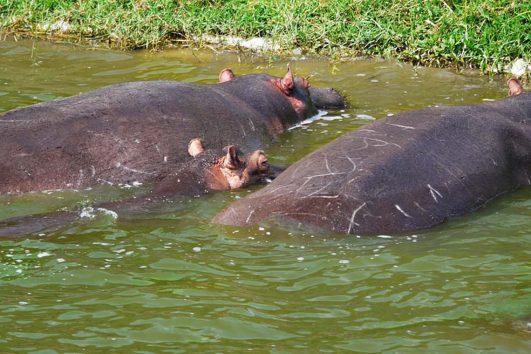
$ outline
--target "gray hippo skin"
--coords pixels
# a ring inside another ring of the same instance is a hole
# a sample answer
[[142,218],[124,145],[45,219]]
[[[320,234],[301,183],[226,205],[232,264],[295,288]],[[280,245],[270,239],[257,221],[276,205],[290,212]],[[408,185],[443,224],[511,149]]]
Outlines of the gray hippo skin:
[[292,165],[267,187],[232,204],[213,220],[218,223],[233,225],[255,224],[267,219],[285,224],[350,234],[393,234],[428,228],[443,222],[448,218],[474,211],[500,195],[531,184],[531,94],[527,93],[500,101],[474,105],[425,109],[404,113],[375,122],[341,137]]
[[310,87],[309,92],[313,103],[317,108],[322,109],[339,109],[346,108],[346,102],[343,96],[339,92],[332,88],[318,88]]
[[181,163],[188,159],[187,146],[190,139],[199,137],[208,142],[209,149],[219,150],[230,144],[238,145],[243,151],[253,151],[273,140],[289,126],[317,113],[308,92],[308,82],[302,78],[294,78],[290,70],[283,78],[263,74],[242,76],[216,85],[196,85],[171,81],[134,82],[114,85],[81,95],[13,110],[0,115],[0,194],[67,188],[80,188],[102,183],[153,182],[179,168]]

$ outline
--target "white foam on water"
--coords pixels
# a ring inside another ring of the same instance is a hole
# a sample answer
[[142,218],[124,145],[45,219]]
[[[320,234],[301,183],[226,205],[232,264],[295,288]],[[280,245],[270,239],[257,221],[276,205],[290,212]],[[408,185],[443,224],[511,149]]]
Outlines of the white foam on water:
[[[317,114],[300,122],[293,126],[287,129],[291,130],[299,128],[304,128],[308,125],[317,121],[329,121],[342,120],[346,118],[350,118],[350,114],[328,115],[328,111],[319,110]],[[357,119],[368,120],[372,121],[377,119],[375,117],[365,114],[356,114],[355,117]]]
[[118,218],[118,214],[115,211],[103,208],[83,207],[79,215],[80,218],[93,219],[97,216],[98,212],[106,216],[110,216],[111,218],[116,219]]
[[[300,122],[292,127],[288,128],[288,131],[293,129],[300,128],[313,122],[319,120],[324,119],[323,117],[327,115],[328,113],[327,111],[319,110],[317,114]],[[335,119],[342,119],[342,117],[339,117]],[[335,120],[333,119],[328,119],[331,120]]]

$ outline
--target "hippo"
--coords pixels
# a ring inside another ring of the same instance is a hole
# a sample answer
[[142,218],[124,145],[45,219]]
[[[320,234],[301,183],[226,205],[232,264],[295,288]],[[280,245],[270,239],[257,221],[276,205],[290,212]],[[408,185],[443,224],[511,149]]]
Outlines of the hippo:
[[261,149],[275,139],[290,126],[317,113],[310,96],[308,80],[301,78],[295,78],[290,68],[283,78],[264,74],[246,75],[213,85],[200,85],[171,81],[132,82],[114,85],[76,96],[11,110],[0,115],[0,194],[71,188],[83,188],[99,184],[152,183],[179,169],[181,162],[188,160],[187,145],[192,138],[204,138],[214,150],[230,145],[236,145],[246,152]]
[[191,140],[188,146],[189,159],[174,165],[175,169],[166,173],[161,173],[159,179],[153,182],[152,188],[145,194],[130,199],[101,203],[91,206],[85,207],[80,211],[65,211],[16,217],[0,221],[0,237],[25,237],[29,234],[35,234],[45,230],[55,229],[75,222],[87,214],[86,210],[97,211],[144,209],[149,208],[168,198],[197,196],[214,191],[225,191],[245,187],[251,184],[262,182],[266,179],[274,178],[274,174],[279,172],[270,168],[267,157],[262,150],[257,150],[246,156],[234,145],[226,146],[226,151],[221,157],[216,149],[205,149],[202,139],[196,138]]
[[464,106],[427,108],[404,113],[382,119],[340,137],[289,167],[268,186],[231,204],[214,218],[213,222],[229,225],[246,225],[259,223],[266,220],[294,227],[348,234],[367,235],[408,233],[438,225],[450,218],[466,214],[484,206],[499,196],[531,184],[531,93],[523,93],[517,80],[509,80],[509,89],[512,96],[500,101]]

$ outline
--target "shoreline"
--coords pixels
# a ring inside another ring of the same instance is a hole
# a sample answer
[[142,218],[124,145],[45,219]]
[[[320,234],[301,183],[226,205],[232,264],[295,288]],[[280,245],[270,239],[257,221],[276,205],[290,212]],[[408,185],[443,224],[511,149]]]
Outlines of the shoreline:
[[[206,49],[217,53],[222,52],[233,52],[263,55],[276,55],[284,57],[290,57],[297,56],[301,57],[308,56],[320,57],[328,60],[342,62],[368,59],[379,60],[394,60],[416,66],[449,69],[463,73],[474,73],[488,75],[498,75],[518,78],[524,83],[528,83],[531,76],[531,62],[521,58],[516,59],[506,64],[501,70],[493,71],[483,71],[479,68],[471,66],[458,67],[454,65],[432,66],[399,59],[395,57],[372,56],[362,54],[352,55],[342,52],[332,56],[313,52],[306,52],[300,48],[296,48],[288,50],[282,48],[271,39],[256,37],[247,39],[233,36],[216,36],[207,35],[195,38],[171,41],[159,47],[147,49],[148,50],[161,51],[176,48]],[[81,37],[77,35],[68,33],[45,33],[37,32],[33,33],[27,32],[10,33],[2,32],[0,27],[0,40],[6,40],[33,39],[52,43],[70,45],[77,45],[89,48],[115,50],[121,50],[113,46],[98,39],[87,37]],[[144,47],[134,49],[120,49],[124,51],[146,50]]]

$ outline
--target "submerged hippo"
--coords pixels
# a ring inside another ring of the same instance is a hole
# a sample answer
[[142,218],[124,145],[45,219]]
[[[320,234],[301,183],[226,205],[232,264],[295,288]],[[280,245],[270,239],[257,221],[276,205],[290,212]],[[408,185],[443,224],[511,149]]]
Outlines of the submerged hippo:
[[255,224],[267,219],[277,222],[350,234],[378,234],[399,233],[428,228],[443,222],[448,218],[465,214],[482,207],[495,198],[520,187],[531,185],[531,94],[523,93],[517,81],[509,80],[510,91],[514,96],[501,101],[474,105],[416,110],[380,120],[341,137],[292,165],[267,187],[232,204],[213,219],[217,223],[233,225]]
[[[240,188],[259,182],[266,178],[274,177],[274,170],[270,168],[267,158],[263,151],[257,150],[245,157],[236,146],[232,145],[226,148],[226,153],[220,156],[218,151],[211,149],[205,150],[202,141],[197,138],[191,141],[188,147],[189,159],[175,164],[176,168],[172,171],[164,171],[160,174],[160,178],[154,181],[151,190],[145,195],[126,200],[98,204],[87,208],[91,210],[122,210],[144,208],[148,208],[168,197],[183,196],[196,196],[213,191],[222,191]],[[44,230],[55,229],[74,222],[84,215],[85,208],[81,211],[65,211],[35,215],[16,217],[0,221],[0,237],[15,237],[38,233]]]
[[313,115],[318,112],[311,99],[307,79],[295,78],[289,69],[283,78],[263,74],[242,76],[216,85],[199,85],[170,81],[133,82],[110,86],[85,94],[13,110],[0,115],[0,194],[68,188],[82,188],[100,183],[121,184],[134,182],[151,183],[180,168],[179,164],[188,159],[187,146],[190,139],[197,137],[205,139],[213,149],[218,150],[232,143],[247,151],[259,149],[283,132],[288,126]]
[[238,189],[261,181],[265,178],[274,177],[274,172],[270,167],[265,153],[261,150],[257,150],[245,157],[235,145],[227,146],[225,155],[219,156],[215,150],[206,150],[201,139],[197,138],[191,140],[188,146],[188,152],[194,159],[180,163],[178,169],[160,174],[160,179],[155,182],[153,188],[148,197],[161,198],[174,195],[195,196],[212,191],[224,191]]

